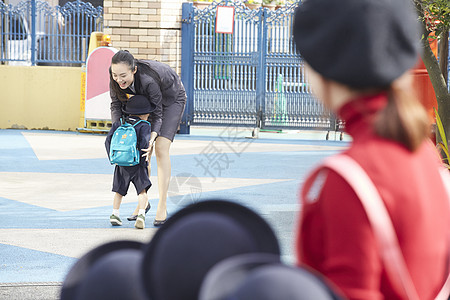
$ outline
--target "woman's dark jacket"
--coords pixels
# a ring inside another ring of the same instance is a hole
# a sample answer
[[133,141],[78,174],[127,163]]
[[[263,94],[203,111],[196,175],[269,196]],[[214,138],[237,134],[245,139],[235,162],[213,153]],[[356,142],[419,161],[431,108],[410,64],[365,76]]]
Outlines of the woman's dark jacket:
[[[129,87],[123,91],[129,94],[144,95],[157,107],[150,115],[149,120],[151,124],[152,131],[159,133],[162,122],[162,106],[169,106],[177,100],[181,90],[185,90],[177,73],[168,65],[156,61],[148,60],[138,60],[138,64],[137,71],[134,78],[134,85],[135,93]],[[111,115],[113,123],[118,121],[122,115],[122,102],[117,96],[111,86],[114,82],[110,82],[110,95],[112,100],[111,105]],[[140,63],[145,64],[156,72],[150,72],[140,67]]]

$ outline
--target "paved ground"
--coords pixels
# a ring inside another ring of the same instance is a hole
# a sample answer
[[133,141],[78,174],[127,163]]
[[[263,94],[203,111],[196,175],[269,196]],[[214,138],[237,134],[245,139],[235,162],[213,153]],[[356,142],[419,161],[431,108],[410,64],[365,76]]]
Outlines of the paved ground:
[[[0,299],[57,299],[60,285],[69,269],[80,256],[90,249],[104,242],[119,239],[130,239],[148,242],[156,230],[152,225],[155,214],[153,207],[147,215],[146,230],[135,230],[133,222],[126,222],[121,228],[112,228],[109,223],[113,194],[111,188],[113,168],[108,162],[104,147],[105,135],[69,132],[0,130]],[[345,148],[348,143],[331,134],[332,141],[325,141],[325,132],[260,133],[259,139],[251,139],[251,131],[246,129],[226,128],[192,128],[190,135],[178,135],[171,149],[172,165],[172,178],[169,190],[168,209],[170,215],[189,203],[214,198],[227,199],[238,202],[257,211],[271,224],[279,238],[282,249],[283,259],[287,262],[294,262],[293,240],[297,215],[300,208],[297,199],[298,189],[308,170],[321,159]],[[130,189],[130,193],[124,200],[121,210],[121,217],[132,213],[137,203],[134,191]],[[157,184],[149,192],[151,204],[156,207],[158,195]],[[153,157],[152,181],[156,183],[156,162]]]

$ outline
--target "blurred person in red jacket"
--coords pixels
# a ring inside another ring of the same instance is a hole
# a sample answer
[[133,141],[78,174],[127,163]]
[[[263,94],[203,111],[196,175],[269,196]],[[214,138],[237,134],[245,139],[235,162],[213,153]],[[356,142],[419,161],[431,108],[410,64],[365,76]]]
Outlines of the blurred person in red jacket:
[[[450,204],[443,177],[442,166],[438,153],[428,138],[429,126],[426,113],[414,94],[408,70],[416,63],[419,53],[420,33],[417,18],[410,0],[305,0],[296,10],[293,29],[296,46],[305,63],[306,72],[314,94],[327,108],[345,122],[345,130],[353,139],[349,149],[342,153],[359,165],[374,185],[388,213],[414,290],[417,299],[435,299],[449,275],[450,219]],[[296,246],[299,265],[306,264],[330,279],[348,299],[407,299],[406,290],[394,282],[386,267],[389,263],[383,260],[378,241],[360,198],[346,179],[334,170],[325,167],[308,179],[302,190],[302,208]]]

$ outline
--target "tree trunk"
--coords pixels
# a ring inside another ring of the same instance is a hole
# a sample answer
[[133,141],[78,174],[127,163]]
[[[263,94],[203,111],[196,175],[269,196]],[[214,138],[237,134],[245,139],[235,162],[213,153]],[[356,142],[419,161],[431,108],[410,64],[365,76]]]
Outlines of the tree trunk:
[[[432,84],[435,93],[438,106],[438,112],[444,128],[447,139],[450,137],[450,95],[448,90],[446,81],[441,70],[438,62],[434,54],[431,49],[428,39],[429,32],[426,29],[426,25],[423,21],[421,22],[423,33],[423,38],[421,39],[422,51],[422,59],[428,72],[430,80]],[[421,0],[413,0],[417,10],[420,19],[423,20],[424,14]],[[448,56],[443,59],[447,60]]]
[[431,49],[429,43],[427,39],[422,39],[422,59],[428,72],[435,93],[438,106],[438,112],[444,127],[447,140],[450,135],[450,95],[447,89],[447,85],[443,75],[440,69],[438,62]]
[[445,31],[440,34],[439,41],[439,62],[441,73],[443,74],[445,82],[448,83],[448,46],[449,32]]

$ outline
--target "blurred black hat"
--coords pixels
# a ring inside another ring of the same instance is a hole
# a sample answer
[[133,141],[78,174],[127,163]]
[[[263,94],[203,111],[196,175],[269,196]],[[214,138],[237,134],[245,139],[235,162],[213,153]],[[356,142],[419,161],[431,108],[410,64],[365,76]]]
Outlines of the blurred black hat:
[[156,107],[154,104],[149,101],[147,97],[140,95],[135,95],[131,97],[130,97],[126,103],[126,104],[123,109],[123,112],[130,115],[142,115],[150,113],[154,111]]
[[143,255],[142,250],[132,249],[124,249],[107,254],[92,266],[80,286],[77,295],[77,300],[107,300],[116,299],[139,300],[146,300],[147,298],[142,285],[142,279],[139,271],[141,266]]
[[225,299],[235,291],[237,287],[245,281],[251,271],[259,267],[264,265],[281,263],[280,256],[268,253],[248,253],[230,257],[221,261],[211,268],[209,272],[206,275],[202,283],[199,296],[199,300],[221,300]]
[[317,275],[311,271],[306,269],[286,265],[267,255],[256,254],[246,254],[232,257],[222,261],[213,267],[206,276],[202,286],[199,300],[277,300],[281,299],[298,300],[337,300],[342,298],[335,292]]
[[247,253],[269,253],[280,256],[280,251],[277,239],[272,229],[264,219],[250,209],[236,203],[218,200],[211,200],[196,203],[182,209],[168,219],[166,223],[157,231],[145,250],[144,259],[142,269],[145,289],[152,300],[173,299],[197,300],[201,284],[206,274],[212,266],[224,259],[235,255]]
[[392,81],[416,64],[418,59],[420,39],[418,17],[414,10],[411,0],[304,0],[295,11],[293,31],[296,47],[306,62],[316,71],[325,77],[344,84],[354,88],[367,88],[388,87]]
[[145,299],[139,270],[142,260],[143,254],[142,250],[143,244],[135,241],[114,241],[99,246],[89,251],[80,258],[69,271],[64,280],[61,291],[61,300],[84,300],[121,299],[140,300]]

